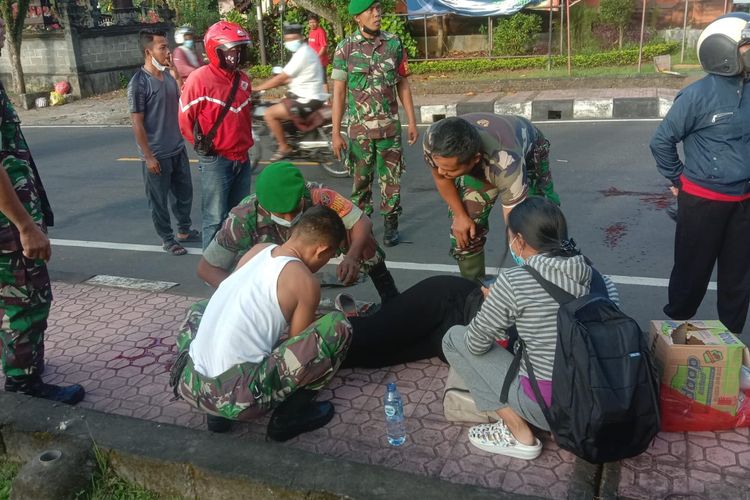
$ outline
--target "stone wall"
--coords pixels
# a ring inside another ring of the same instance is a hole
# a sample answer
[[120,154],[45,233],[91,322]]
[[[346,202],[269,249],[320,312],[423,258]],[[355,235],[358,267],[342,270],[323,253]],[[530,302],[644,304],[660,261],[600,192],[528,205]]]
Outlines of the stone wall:
[[[77,38],[80,88],[82,96],[93,95],[121,88],[127,83],[132,75],[143,63],[143,56],[139,46],[138,33],[143,25],[132,25],[130,26],[115,26],[87,29],[80,32]],[[149,28],[162,29],[168,32],[168,39],[172,41],[171,26],[165,25],[148,25]]]
[[[61,80],[70,80],[75,74],[74,58],[68,49],[63,31],[54,32],[30,33],[24,33],[21,54],[21,58],[28,92],[49,90],[54,82]],[[7,42],[0,56],[0,77],[8,89],[12,89],[9,50]]]
[[[70,82],[74,96],[83,97],[107,92],[121,88],[127,83],[132,75],[143,63],[143,57],[139,46],[138,33],[145,25],[135,25],[88,28],[24,34],[21,50],[21,58],[28,92],[51,91],[56,81],[65,80]],[[12,88],[9,56],[7,44],[0,57],[0,77],[8,88]],[[168,38],[172,41],[172,27],[165,24],[151,24],[145,26],[155,29],[162,29],[168,32]]]

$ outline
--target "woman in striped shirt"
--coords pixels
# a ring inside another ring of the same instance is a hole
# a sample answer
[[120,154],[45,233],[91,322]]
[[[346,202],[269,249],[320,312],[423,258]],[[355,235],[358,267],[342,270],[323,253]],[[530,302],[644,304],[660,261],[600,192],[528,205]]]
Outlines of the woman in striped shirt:
[[[486,451],[526,459],[535,459],[541,452],[542,444],[534,435],[529,424],[548,431],[549,426],[533,393],[523,363],[517,380],[511,385],[507,405],[500,404],[499,398],[502,385],[514,355],[497,345],[495,341],[508,339],[515,331],[524,342],[544,399],[550,404],[551,397],[552,373],[556,348],[558,304],[521,265],[531,266],[549,281],[577,297],[589,294],[593,268],[568,236],[567,225],[563,214],[556,205],[542,198],[531,197],[514,207],[508,217],[509,250],[518,267],[503,270],[489,290],[479,312],[467,327],[457,326],[450,329],[443,338],[443,351],[448,361],[469,387],[478,409],[482,411],[496,411],[499,422],[472,427],[469,432],[470,443]],[[618,302],[617,292],[612,282],[605,276],[609,298]]]

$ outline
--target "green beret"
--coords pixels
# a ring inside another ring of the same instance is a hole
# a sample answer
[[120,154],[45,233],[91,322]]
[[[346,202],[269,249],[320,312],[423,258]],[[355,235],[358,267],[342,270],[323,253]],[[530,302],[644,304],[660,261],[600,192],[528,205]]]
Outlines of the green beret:
[[375,3],[380,0],[350,0],[349,4],[348,9],[349,14],[353,16],[360,14],[368,9]]
[[299,169],[289,162],[282,161],[270,164],[256,177],[256,193],[258,201],[262,207],[271,212],[278,213],[287,213],[295,211],[303,195],[305,187],[305,181]]

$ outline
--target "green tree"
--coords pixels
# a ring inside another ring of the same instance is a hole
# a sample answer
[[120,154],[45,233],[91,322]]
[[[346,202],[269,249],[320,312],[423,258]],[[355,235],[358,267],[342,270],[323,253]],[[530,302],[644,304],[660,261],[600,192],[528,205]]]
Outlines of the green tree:
[[[343,37],[345,33],[351,31],[354,24],[352,17],[348,13],[348,8],[349,0],[294,0],[294,4],[306,10],[314,13],[331,23],[333,27],[335,35],[339,39]],[[395,0],[380,0],[384,13],[388,13],[392,12],[395,5]],[[250,3],[246,9],[250,9]]]
[[521,55],[530,53],[537,35],[541,32],[542,26],[541,18],[537,15],[533,14],[525,14],[519,12],[509,17],[503,18],[499,21],[497,27],[493,29],[493,53],[500,55]]
[[0,17],[6,22],[6,40],[9,51],[9,55],[12,77],[15,91],[20,94],[26,93],[26,89],[24,75],[20,56],[24,24],[29,6],[31,0],[0,0]]
[[186,24],[191,26],[197,34],[203,34],[207,28],[216,22],[220,19],[217,0],[166,0],[169,7],[175,13],[177,26]]
[[630,22],[634,9],[634,4],[633,0],[600,0],[600,11],[601,21],[606,24],[617,27],[618,31],[618,46],[621,50],[623,46],[624,31]]

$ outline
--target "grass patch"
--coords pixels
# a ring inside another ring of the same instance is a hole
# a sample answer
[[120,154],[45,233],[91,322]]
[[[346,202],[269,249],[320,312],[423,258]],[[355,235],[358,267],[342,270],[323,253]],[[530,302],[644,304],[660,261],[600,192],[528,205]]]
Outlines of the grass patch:
[[10,496],[10,491],[12,482],[18,472],[19,466],[17,463],[11,462],[3,458],[0,458],[0,500],[8,500]]
[[96,446],[94,446],[94,451],[96,462],[96,469],[90,487],[87,491],[82,492],[77,496],[77,500],[160,500],[168,498],[179,498],[177,497],[166,497],[150,490],[124,480],[115,473],[112,468],[109,461],[109,457]]
[[[79,500],[181,500],[181,497],[172,496],[172,497],[165,496],[124,480],[114,472],[106,455],[95,447],[96,470],[92,478],[90,486],[75,497]],[[16,476],[20,468],[20,464],[0,458],[0,500],[9,500],[12,481]]]

